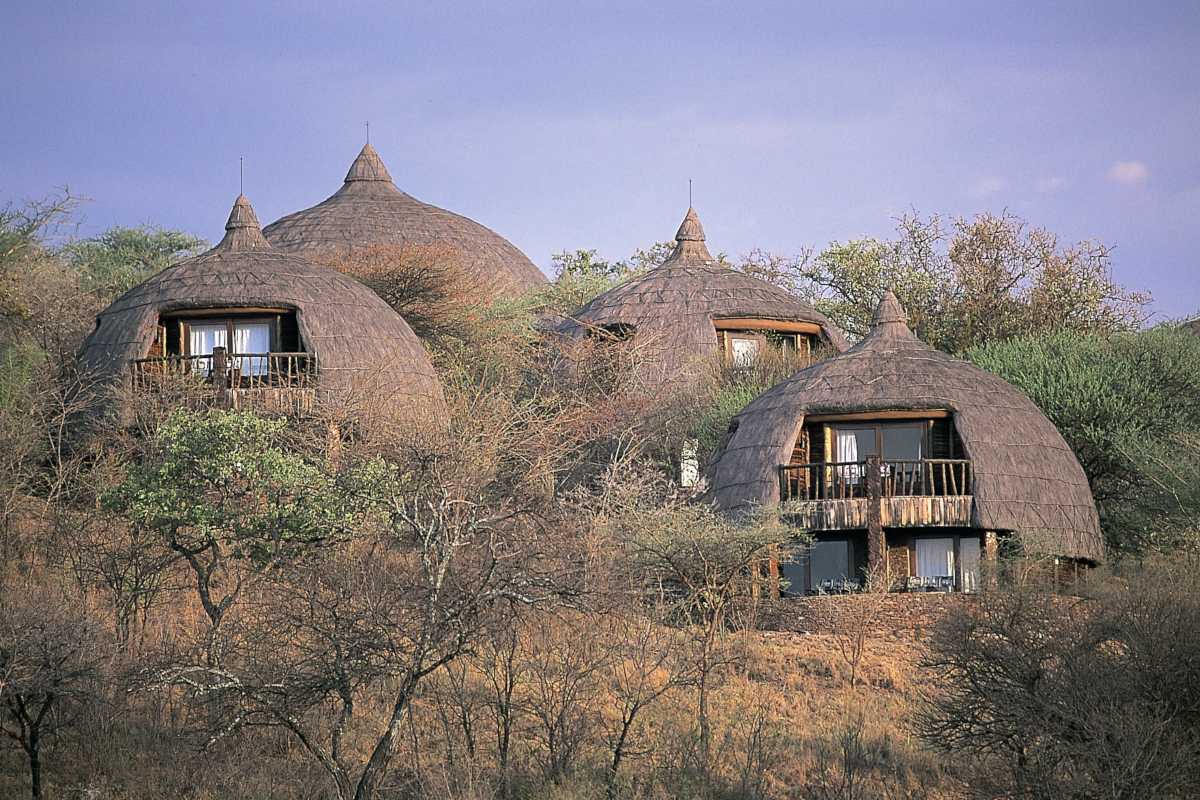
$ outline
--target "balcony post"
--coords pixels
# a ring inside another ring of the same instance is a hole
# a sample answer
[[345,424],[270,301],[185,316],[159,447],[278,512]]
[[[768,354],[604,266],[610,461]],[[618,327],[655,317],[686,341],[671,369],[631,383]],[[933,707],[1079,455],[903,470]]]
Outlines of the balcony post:
[[882,465],[879,455],[868,456],[866,463],[868,562],[868,585],[874,584],[873,588],[880,590],[886,589],[886,544],[885,535],[882,525]]
[[226,348],[222,346],[217,346],[213,348],[212,355],[211,376],[216,390],[222,390],[227,388],[228,377],[227,374],[228,364],[226,352]]

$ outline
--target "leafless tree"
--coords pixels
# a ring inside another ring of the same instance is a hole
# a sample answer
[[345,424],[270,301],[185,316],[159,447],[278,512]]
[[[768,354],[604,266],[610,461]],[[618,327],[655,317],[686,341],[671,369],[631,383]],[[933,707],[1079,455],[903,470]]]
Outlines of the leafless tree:
[[1070,598],[1029,587],[987,593],[975,610],[964,609],[948,618],[934,634],[929,665],[936,673],[916,731],[934,748],[968,757],[975,766],[971,788],[978,796],[1035,798],[1068,797],[1143,798],[1192,798],[1200,785],[1200,673],[1194,668],[1200,656],[1200,583],[1194,557],[1180,563],[1131,568],[1129,574],[1085,588],[1083,597]]
[[70,730],[81,708],[98,699],[98,679],[104,662],[101,635],[80,610],[52,592],[36,586],[17,586],[5,585],[0,597],[0,732],[19,747],[27,760],[32,797],[37,800],[43,796],[43,767],[47,746],[55,738]]
[[606,739],[610,755],[606,785],[607,797],[618,797],[621,768],[628,758],[643,754],[646,748],[638,741],[643,713],[675,690],[692,684],[696,677],[696,665],[686,659],[680,632],[657,622],[663,615],[639,613],[643,609],[631,609],[623,613],[611,613],[605,618],[606,644],[612,653],[604,671],[608,691],[615,701],[617,718],[606,726]]
[[[506,605],[535,603],[553,589],[537,570],[539,557],[526,538],[532,532],[511,514],[445,495],[416,499],[395,475],[384,476],[373,499],[381,528],[374,536],[316,558],[314,566],[282,570],[261,615],[224,634],[226,655],[219,666],[205,661],[167,666],[149,677],[152,684],[186,687],[197,700],[220,702],[223,713],[220,724],[210,726],[210,741],[251,725],[286,729],[331,776],[338,798],[372,799],[399,746],[412,703],[424,679],[464,655],[475,644],[494,613]],[[380,729],[358,732],[373,742],[364,758],[342,745],[366,686],[390,693]]]

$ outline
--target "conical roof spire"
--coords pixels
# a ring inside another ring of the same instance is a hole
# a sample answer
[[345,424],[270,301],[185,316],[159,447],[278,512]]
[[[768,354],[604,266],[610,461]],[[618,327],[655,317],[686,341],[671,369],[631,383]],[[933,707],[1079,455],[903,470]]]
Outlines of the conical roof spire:
[[683,263],[709,263],[715,261],[705,245],[705,234],[699,218],[694,208],[689,207],[685,216],[675,235],[676,245],[671,255],[663,265]]
[[375,181],[392,182],[392,178],[382,160],[370,143],[366,143],[352,164],[345,178],[346,183],[361,181]]
[[262,249],[270,247],[262,233],[259,221],[249,200],[243,194],[239,194],[234,203],[225,226],[226,234],[215,249],[234,250]]
[[872,322],[871,337],[890,336],[898,336],[915,337],[909,328],[907,314],[893,291],[887,289],[877,307]]
[[689,207],[684,219],[681,224],[674,239],[678,242],[685,241],[697,241],[701,242],[705,241],[705,234],[701,223],[697,214],[693,208]]

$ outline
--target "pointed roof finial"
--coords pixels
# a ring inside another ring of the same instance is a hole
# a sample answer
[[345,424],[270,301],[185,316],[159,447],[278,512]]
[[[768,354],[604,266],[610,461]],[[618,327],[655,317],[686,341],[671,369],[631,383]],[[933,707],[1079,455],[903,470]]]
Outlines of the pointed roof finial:
[[238,194],[225,226],[226,234],[216,248],[236,250],[270,248],[262,233],[260,224],[255,212],[248,199],[242,194]]
[[884,336],[900,336],[913,337],[914,335],[908,327],[908,320],[906,312],[893,291],[889,290],[885,291],[883,296],[878,305],[873,318],[870,337]]
[[677,231],[675,238],[677,242],[688,241],[694,241],[701,242],[705,241],[705,234],[702,226],[697,214],[693,208],[689,207],[684,219]]
[[239,197],[244,196],[244,157],[239,156]]
[[369,121],[366,121],[365,124],[366,131],[366,135],[365,144],[370,145],[370,125]]
[[705,234],[698,216],[694,209],[689,207],[685,216],[675,235],[676,246],[662,267],[685,264],[700,265],[711,265],[715,261],[705,245]]
[[381,159],[369,141],[362,149],[351,166],[345,178],[346,183],[357,181],[385,181],[390,183],[392,179]]

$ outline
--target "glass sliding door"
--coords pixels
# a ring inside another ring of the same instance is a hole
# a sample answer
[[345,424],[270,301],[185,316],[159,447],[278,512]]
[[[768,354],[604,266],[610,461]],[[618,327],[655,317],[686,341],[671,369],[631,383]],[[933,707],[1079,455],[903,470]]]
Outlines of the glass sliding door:
[[954,576],[954,538],[950,537],[942,538],[932,538],[923,537],[915,539],[916,549],[916,576],[923,578],[941,578]]
[[243,376],[257,376],[267,374],[269,368],[267,355],[271,350],[271,324],[265,321],[243,322],[234,321],[233,326],[234,341],[233,352],[237,354],[249,354],[236,359],[236,365]]
[[815,541],[808,551],[809,584],[812,589],[818,591],[830,591],[844,584],[853,577],[853,554],[852,543],[847,539],[829,539]]
[[979,538],[963,536],[959,541],[959,590],[966,592],[973,592],[978,590],[980,583],[980,568],[981,542]]
[[199,357],[191,361],[191,370],[206,377],[211,374],[212,366],[211,357],[215,348],[220,347],[227,347],[228,325],[224,322],[194,323],[188,325],[188,335],[187,339],[188,355]]

